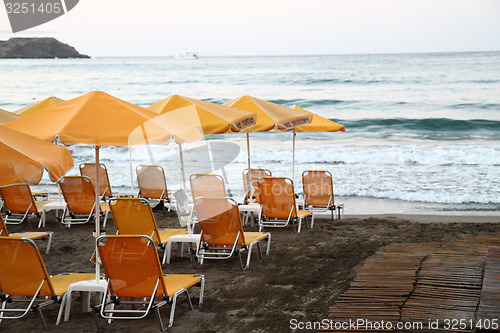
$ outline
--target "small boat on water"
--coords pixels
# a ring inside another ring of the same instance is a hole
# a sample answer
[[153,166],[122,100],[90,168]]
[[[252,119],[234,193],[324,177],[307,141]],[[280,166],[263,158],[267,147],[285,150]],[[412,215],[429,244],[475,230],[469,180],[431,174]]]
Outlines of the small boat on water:
[[189,51],[183,51],[185,52],[180,52],[175,55],[173,55],[173,58],[180,59],[198,59],[198,53]]

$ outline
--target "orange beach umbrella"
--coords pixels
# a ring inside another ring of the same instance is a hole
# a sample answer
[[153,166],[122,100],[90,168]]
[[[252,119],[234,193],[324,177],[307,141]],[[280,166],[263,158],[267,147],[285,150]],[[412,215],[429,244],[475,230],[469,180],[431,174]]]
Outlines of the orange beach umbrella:
[[37,102],[14,111],[14,113],[19,115],[20,116],[24,116],[52,106],[66,101],[57,97],[51,96],[39,102]]
[[[254,127],[257,120],[257,113],[238,110],[225,106],[213,103],[179,95],[172,95],[167,98],[153,104],[146,108],[160,114],[170,114],[172,118],[198,128],[206,135],[237,132]],[[186,191],[186,183],[181,145],[179,145],[179,150],[184,191]]]
[[19,115],[17,115],[14,113],[1,109],[0,110],[0,124],[19,118]]
[[38,184],[42,178],[43,170],[47,170],[52,181],[56,181],[64,175],[67,171],[73,167],[73,159],[69,150],[65,148],[41,140],[26,134],[11,129],[0,125],[0,154],[2,157],[0,160],[0,186],[19,183]]
[[290,109],[301,111],[313,115],[313,118],[310,124],[298,127],[293,129],[293,164],[292,171],[294,176],[295,154],[295,140],[296,132],[335,132],[340,131],[345,132],[345,127],[342,125],[325,118],[306,110],[294,105]]
[[[147,143],[168,143],[173,135],[177,142],[194,141],[201,138],[201,134],[196,128],[184,126],[166,116],[160,117],[153,112],[100,91],[95,91],[14,120],[3,125],[26,132],[41,139],[52,141],[59,138],[63,144],[68,145],[79,143],[94,145],[95,149],[96,181],[96,207],[99,207],[99,146],[123,146]],[[99,237],[100,229],[99,214],[96,214],[96,237]],[[99,278],[99,266],[96,262],[96,278]]]
[[298,110],[291,109],[282,105],[247,95],[232,100],[223,104],[230,107],[242,110],[252,111],[257,113],[258,117],[256,125],[243,131],[248,133],[246,137],[247,139],[248,169],[250,169],[250,153],[249,136],[248,132],[255,132],[275,130],[280,130],[284,131],[288,130],[292,130],[298,127],[311,123],[313,116],[312,114]]

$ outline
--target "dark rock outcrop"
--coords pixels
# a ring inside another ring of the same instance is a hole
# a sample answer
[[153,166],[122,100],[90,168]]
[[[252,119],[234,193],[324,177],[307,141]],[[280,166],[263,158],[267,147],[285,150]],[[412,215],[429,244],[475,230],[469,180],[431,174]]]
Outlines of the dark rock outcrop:
[[0,41],[0,58],[89,58],[89,56],[80,54],[75,48],[61,42],[54,38],[11,38],[7,41]]

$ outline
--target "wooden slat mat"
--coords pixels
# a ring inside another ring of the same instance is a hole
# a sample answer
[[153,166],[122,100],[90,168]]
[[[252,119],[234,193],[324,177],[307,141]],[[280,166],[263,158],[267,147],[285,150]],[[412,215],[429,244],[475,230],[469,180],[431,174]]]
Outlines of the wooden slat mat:
[[485,329],[492,328],[491,325],[494,325],[493,319],[496,319],[498,325],[500,320],[500,246],[490,246],[489,249],[486,262],[479,306],[477,319]]
[[[366,260],[364,264],[358,271],[348,291],[342,294],[330,309],[327,319],[334,323],[342,323],[364,319],[374,322],[390,322],[395,329],[397,322],[415,325],[420,322],[423,330],[410,329],[407,331],[448,332],[472,332],[478,319],[500,319],[500,248],[493,248],[486,267],[485,280],[483,286],[483,274],[489,246],[500,246],[500,236],[486,235],[482,236],[460,235],[453,243],[441,248],[435,243],[396,243],[388,245]],[[384,330],[379,327],[373,330],[358,326],[358,330],[348,329],[336,329],[324,329],[319,332],[371,332],[389,332],[394,330]],[[460,328],[460,321],[454,327],[452,319],[461,320],[466,323],[466,327]],[[482,288],[484,295],[479,306]],[[478,317],[475,316],[479,305]]]
[[[422,263],[415,288],[401,310],[401,322],[422,322],[424,326],[429,325],[429,321],[438,323],[439,331],[444,331],[448,328],[454,332],[473,332],[476,321],[475,314],[479,301],[481,293],[483,271],[489,245],[500,244],[500,236],[479,236],[461,235],[451,244],[439,249]],[[453,327],[453,319],[465,322],[462,330],[459,323]]]
[[[353,321],[363,319],[378,323],[389,322],[394,325],[400,318],[400,309],[412,291],[421,262],[426,256],[432,253],[439,247],[439,243],[394,243],[385,247],[367,259],[356,275],[348,290],[343,294],[339,298],[330,309],[327,319],[337,323]],[[322,330],[322,332],[335,332],[334,325],[330,329]],[[372,331],[381,332],[385,331],[379,327]],[[366,327],[362,327],[363,332],[371,331]],[[354,331],[349,329],[341,331]]]

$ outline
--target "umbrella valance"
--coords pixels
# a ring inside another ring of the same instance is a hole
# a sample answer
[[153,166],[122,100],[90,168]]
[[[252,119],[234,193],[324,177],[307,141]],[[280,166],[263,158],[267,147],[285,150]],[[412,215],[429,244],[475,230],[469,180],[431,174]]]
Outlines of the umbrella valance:
[[312,121],[313,115],[309,113],[291,109],[282,105],[247,95],[248,96],[242,96],[225,103],[223,105],[236,109],[254,112],[257,114],[257,121],[256,125],[242,131],[245,132],[254,132],[267,131],[275,129],[284,130],[290,130],[294,128],[308,124]]
[[[257,115],[253,112],[235,110],[229,107],[188,97],[177,95],[172,95],[167,98],[151,105],[146,108],[159,114],[168,113],[177,109],[176,116],[178,120],[191,125],[201,126],[202,130],[205,135],[233,132],[238,132],[247,128],[254,126],[257,120]],[[186,112],[179,112],[182,108]]]

